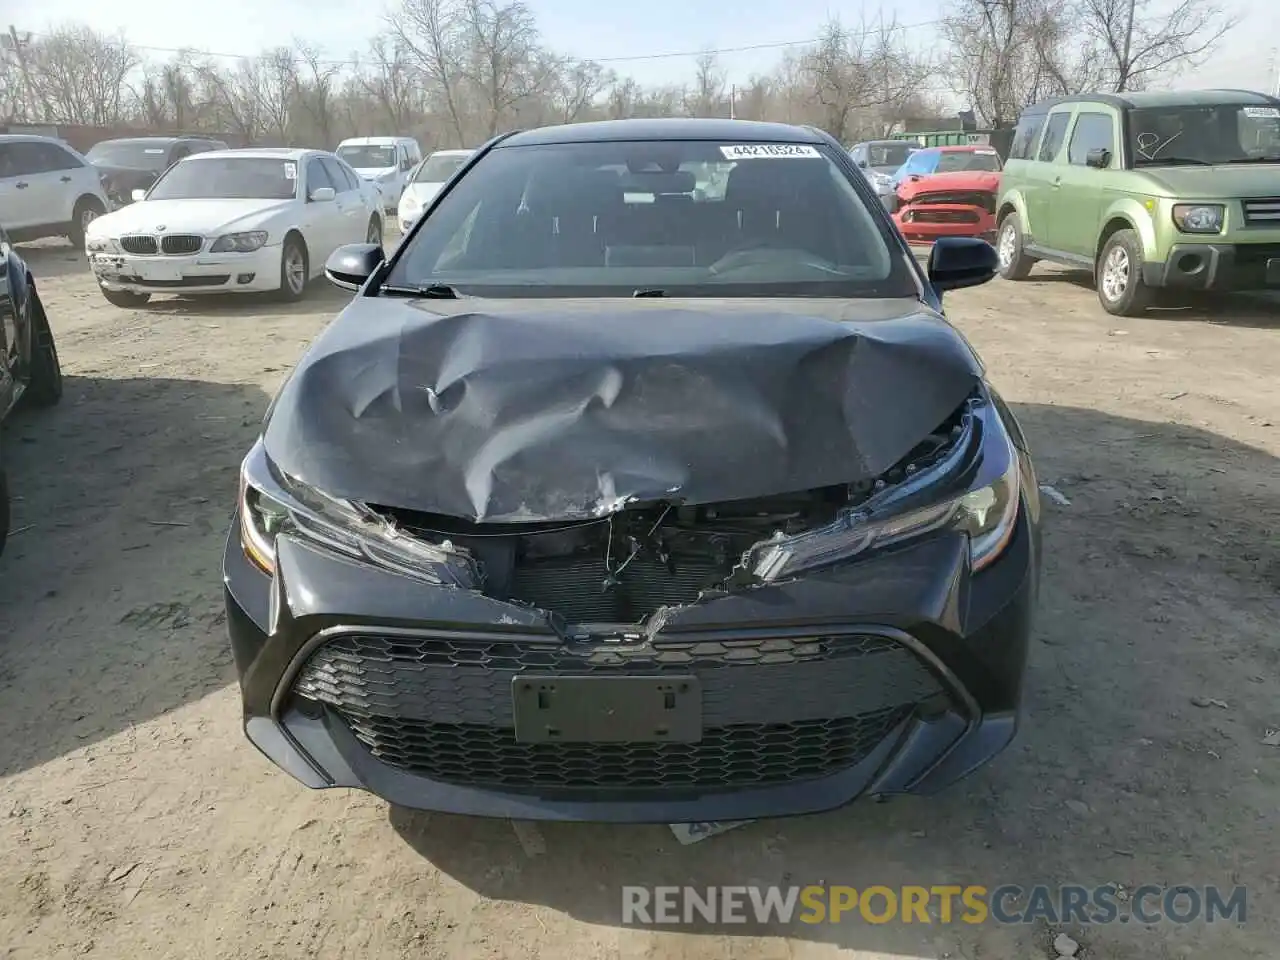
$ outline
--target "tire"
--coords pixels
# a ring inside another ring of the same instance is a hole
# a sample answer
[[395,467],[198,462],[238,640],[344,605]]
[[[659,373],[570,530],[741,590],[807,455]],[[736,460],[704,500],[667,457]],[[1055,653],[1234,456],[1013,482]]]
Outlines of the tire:
[[999,275],[1006,280],[1015,281],[1026,279],[1037,260],[1023,253],[1023,236],[1016,211],[1012,211],[1005,216],[998,227],[995,242],[999,264],[998,269]]
[[1095,271],[1095,280],[1098,297],[1103,308],[1112,315],[1132,317],[1142,315],[1152,303],[1154,290],[1145,283],[1142,274],[1142,249],[1136,234],[1131,228],[1118,231],[1109,237],[1100,253]]
[[2,555],[10,526],[10,502],[7,479],[3,466],[0,464],[0,555]]
[[381,223],[377,217],[371,217],[367,231],[366,243],[382,245],[383,241],[383,229]]
[[105,209],[100,201],[93,197],[85,196],[79,199],[74,207],[72,224],[68,236],[72,246],[79,250],[83,251],[85,247],[85,237],[87,228],[90,222],[105,213]]
[[32,330],[31,358],[29,368],[29,379],[22,398],[35,407],[51,407],[59,402],[63,393],[63,378],[54,338],[42,305],[36,296],[31,314]]
[[282,247],[280,274],[280,285],[276,295],[284,302],[297,302],[305,296],[309,272],[309,262],[305,243],[296,234],[286,237]]
[[128,309],[141,307],[151,299],[151,293],[140,293],[122,290],[112,290],[100,286],[100,290],[106,300],[115,306]]

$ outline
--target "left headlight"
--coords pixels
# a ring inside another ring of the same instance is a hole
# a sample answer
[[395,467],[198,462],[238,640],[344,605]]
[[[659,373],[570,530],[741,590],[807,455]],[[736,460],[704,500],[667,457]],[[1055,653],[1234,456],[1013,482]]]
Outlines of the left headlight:
[[978,477],[964,492],[929,501],[930,474],[951,474],[972,451],[973,435],[961,437],[946,460],[896,489],[892,488],[845,513],[831,525],[791,536],[779,536],[754,546],[744,558],[743,566],[758,582],[778,581],[821,566],[847,561],[863,553],[947,528],[968,534],[971,570],[976,573],[994,562],[1007,547],[1016,528],[1020,501],[1021,481],[1018,453],[993,406],[988,405],[980,428],[975,428],[976,417],[970,420],[964,431],[992,431],[996,434],[977,438],[982,445]]
[[258,250],[266,243],[268,236],[267,231],[250,231],[222,235],[218,237],[210,249],[213,253],[224,252],[252,252]]
[[111,238],[99,236],[97,237],[86,238],[85,245],[87,252],[109,252],[115,250],[115,243]]
[[1175,225],[1181,232],[1196,234],[1216,234],[1221,232],[1223,226],[1225,207],[1220,204],[1175,204],[1172,209],[1172,218]]
[[270,463],[260,437],[242,463],[238,506],[241,546],[248,559],[263,572],[274,576],[276,564],[276,537],[286,532],[351,559],[367,561],[429,583],[479,587],[481,580],[480,570],[469,554],[446,541],[439,544],[429,543],[402,531],[380,515],[359,504],[332,497],[279,473]]

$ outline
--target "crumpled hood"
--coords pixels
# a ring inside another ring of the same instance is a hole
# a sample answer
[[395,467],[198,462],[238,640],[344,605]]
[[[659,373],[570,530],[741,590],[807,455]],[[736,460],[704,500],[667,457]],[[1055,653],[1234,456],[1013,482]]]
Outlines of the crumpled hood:
[[289,206],[293,201],[265,199],[176,199],[172,200],[150,200],[134,203],[91,222],[88,232],[89,237],[116,237],[132,233],[157,233],[163,228],[164,233],[188,233],[213,236],[231,232],[264,229],[272,217]]
[[898,197],[904,201],[908,201],[921,194],[956,191],[976,191],[998,193],[1001,177],[1000,172],[984,171],[955,171],[929,175],[915,181],[905,180],[898,187]]
[[1224,199],[1277,196],[1280,192],[1280,162],[1257,164],[1227,164],[1212,166],[1192,166],[1142,167],[1138,172],[1150,185],[1149,194],[1160,196],[1193,199]]
[[356,297],[304,356],[273,403],[264,439],[267,454],[283,472],[338,497],[490,523],[605,516],[633,500],[726,501],[869,479],[889,469],[953,412],[982,376],[980,363],[960,333],[915,300],[492,300],[424,301]]

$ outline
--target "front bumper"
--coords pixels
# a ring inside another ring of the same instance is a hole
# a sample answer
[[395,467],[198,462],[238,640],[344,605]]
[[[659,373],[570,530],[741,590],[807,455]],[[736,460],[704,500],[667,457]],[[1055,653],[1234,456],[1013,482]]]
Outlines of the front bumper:
[[1143,280],[1149,286],[1191,290],[1244,291],[1280,289],[1280,243],[1205,243],[1193,242],[1173,244],[1165,262],[1147,262],[1143,264]]
[[[234,520],[223,559],[229,631],[242,690],[246,735],[267,757],[309,787],[359,787],[406,807],[497,817],[602,821],[681,822],[804,814],[838,807],[865,793],[932,793],[975,769],[1000,751],[1015,734],[1039,565],[1038,504],[1033,483],[1024,482],[1023,506],[1014,538],[1001,559],[976,576],[969,571],[967,540],[947,533],[802,578],[684,606],[649,640],[620,644],[563,642],[537,611],[455,588],[431,586],[334,556],[287,534],[277,538],[277,577],[266,577],[244,557]],[[516,740],[513,721],[516,682],[566,676],[692,676],[702,691],[702,738],[688,743],[527,743]]]
[[929,242],[941,237],[980,237],[994,240],[997,225],[994,213],[980,207],[955,204],[925,204],[917,205],[908,203],[893,214],[894,223],[909,241]]
[[142,256],[119,252],[90,252],[89,257],[90,266],[99,284],[107,289],[143,293],[167,293],[190,294],[232,292],[264,292],[278,289],[280,285],[282,247],[278,244],[265,246],[251,253],[200,253],[189,255],[158,255]]

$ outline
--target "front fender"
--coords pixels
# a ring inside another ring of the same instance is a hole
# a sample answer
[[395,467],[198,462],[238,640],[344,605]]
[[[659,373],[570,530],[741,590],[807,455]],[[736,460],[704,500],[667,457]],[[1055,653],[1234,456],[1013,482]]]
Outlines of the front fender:
[[1018,217],[1018,224],[1025,237],[1029,232],[1025,197],[1020,189],[1014,188],[1000,195],[997,202],[997,221],[1003,220],[1006,211],[1011,208],[1013,213]]
[[1138,234],[1142,248],[1144,261],[1150,262],[1157,261],[1162,262],[1165,258],[1160,246],[1154,225],[1152,213],[1158,206],[1159,201],[1152,199],[1144,201],[1132,196],[1120,196],[1112,200],[1105,210],[1103,220],[1105,235],[1113,232],[1109,227],[1116,221],[1123,221]]

